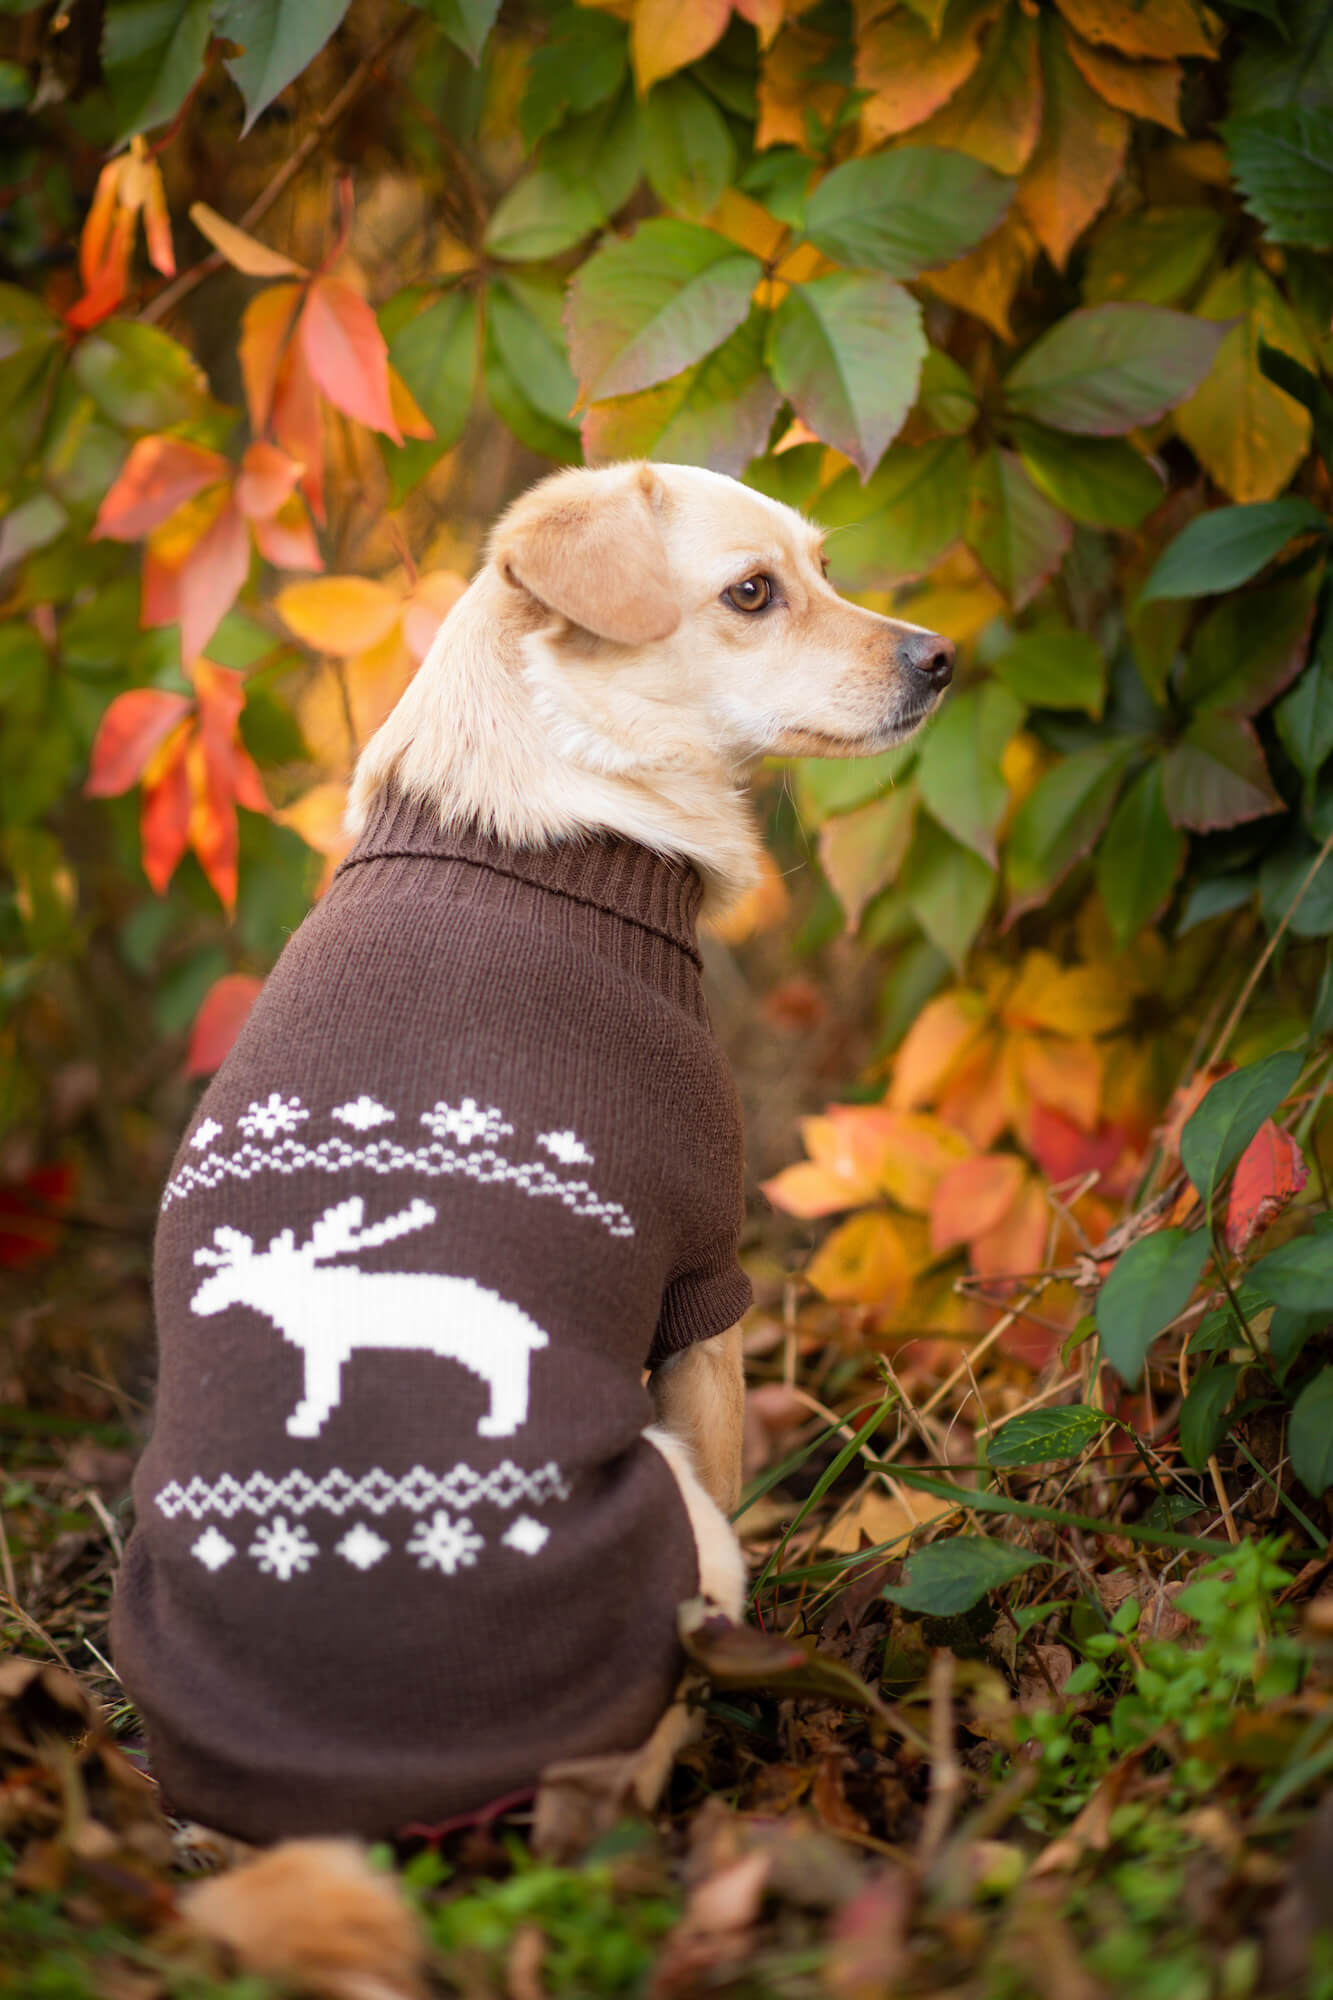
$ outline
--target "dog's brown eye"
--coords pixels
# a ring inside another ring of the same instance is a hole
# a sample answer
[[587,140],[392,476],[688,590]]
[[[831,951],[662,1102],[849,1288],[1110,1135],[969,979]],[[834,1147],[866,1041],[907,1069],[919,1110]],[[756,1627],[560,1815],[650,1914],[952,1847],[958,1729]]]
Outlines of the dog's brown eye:
[[761,611],[772,601],[773,589],[771,580],[763,574],[747,578],[727,589],[724,594],[726,601],[740,611],[750,613]]

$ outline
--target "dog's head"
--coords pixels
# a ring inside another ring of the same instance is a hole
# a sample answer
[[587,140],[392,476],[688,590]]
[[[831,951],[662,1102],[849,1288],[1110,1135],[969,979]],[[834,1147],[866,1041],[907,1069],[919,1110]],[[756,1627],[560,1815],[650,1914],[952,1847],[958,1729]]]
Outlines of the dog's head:
[[716,472],[685,466],[631,464],[555,475],[528,492],[502,517],[491,542],[491,566],[510,594],[511,613],[541,637],[525,654],[548,716],[588,746],[593,738],[646,750],[645,724],[673,764],[696,733],[738,766],[760,755],[857,755],[884,749],[910,735],[937,706],[952,677],[954,646],[938,635],[849,604],[827,582],[820,530],[791,509]]

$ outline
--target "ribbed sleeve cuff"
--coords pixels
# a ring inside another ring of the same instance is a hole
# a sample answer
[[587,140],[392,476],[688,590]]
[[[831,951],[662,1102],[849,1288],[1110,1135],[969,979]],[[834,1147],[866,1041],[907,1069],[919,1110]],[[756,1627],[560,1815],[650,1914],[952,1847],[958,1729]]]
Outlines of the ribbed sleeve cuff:
[[711,1338],[735,1324],[754,1301],[751,1282],[734,1262],[712,1274],[691,1274],[668,1285],[648,1361],[649,1368],[658,1365],[668,1355],[682,1350],[700,1340]]

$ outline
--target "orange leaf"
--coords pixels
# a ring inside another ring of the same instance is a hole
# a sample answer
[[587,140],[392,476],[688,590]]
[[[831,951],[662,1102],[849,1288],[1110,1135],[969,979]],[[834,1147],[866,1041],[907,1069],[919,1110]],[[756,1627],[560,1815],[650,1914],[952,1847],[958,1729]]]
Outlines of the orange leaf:
[[198,229],[235,268],[253,277],[306,276],[304,268],[289,257],[272,249],[221,216],[206,203],[197,200],[189,209],[190,218]]
[[134,217],[130,211],[117,208],[101,262],[94,270],[84,295],[65,314],[66,324],[77,330],[87,330],[112,314],[124,298],[128,288],[129,265],[134,235]]
[[354,420],[387,435],[398,445],[404,441],[393,412],[389,390],[387,346],[371,308],[361,296],[340,280],[322,277],[311,284],[299,328],[302,351],[313,381],[330,403]]
[[930,1101],[981,1035],[986,1015],[985,1005],[976,994],[964,991],[941,995],[927,1004],[908,1032],[896,1056],[888,1101],[895,1109],[913,1109]]
[[260,434],[268,424],[280,370],[303,289],[299,284],[276,285],[258,294],[248,303],[242,318],[239,355],[252,431]]
[[292,495],[271,519],[255,519],[251,525],[256,545],[263,558],[274,567],[292,570],[320,571],[323,567],[323,559],[301,495]]
[[350,839],[343,826],[347,802],[347,786],[342,781],[330,780],[316,785],[276,815],[280,822],[295,831],[314,851],[327,857],[340,858],[349,849]]
[[[1038,252],[1036,241],[1022,217],[1012,212],[970,255],[942,269],[922,274],[921,282],[947,301],[975,315],[1008,342],[1015,338],[1009,318],[1012,302]],[[947,628],[961,638],[959,626],[955,623]]]
[[347,658],[364,652],[384,641],[398,623],[402,608],[398,595],[382,583],[359,576],[336,576],[288,586],[278,593],[275,602],[279,614],[296,636],[321,652]]
[[145,875],[158,894],[163,894],[188,845],[190,814],[190,783],[185,759],[192,732],[183,727],[170,744],[170,753],[145,777],[140,816],[141,854]]
[[962,1159],[941,1178],[930,1207],[930,1243],[935,1254],[942,1254],[993,1229],[1013,1205],[1028,1175],[1023,1161],[1013,1154],[985,1154]]
[[882,1211],[868,1210],[852,1217],[828,1238],[807,1268],[807,1277],[824,1298],[837,1302],[874,1306],[885,1312],[895,1312],[907,1298],[912,1278],[912,1263],[895,1221]]
[[387,368],[390,405],[395,420],[404,437],[420,440],[432,440],[436,435],[434,427],[419,406],[401,375],[391,365]]
[[800,1129],[810,1160],[789,1168],[761,1186],[775,1206],[807,1219],[859,1205],[874,1198],[879,1191],[877,1143],[868,1147],[864,1140],[865,1127],[844,1114],[853,1107],[831,1107],[828,1115],[801,1119]]
[[971,1139],[973,1146],[984,1153],[1014,1121],[1017,1108],[1015,1097],[1015,1069],[1009,1045],[999,1033],[989,1032],[967,1053],[941,1089],[936,1107],[941,1118]]
[[1001,1014],[1010,1027],[1043,1029],[1072,1037],[1088,1037],[1107,1033],[1124,1024],[1132,1009],[1137,989],[1129,969],[1105,964],[1062,967],[1053,954],[1039,948],[1025,954],[1017,979],[1004,996]]
[[[761,49],[769,46],[781,27],[785,11],[785,0],[735,0],[735,11],[755,28]],[[797,8],[792,11],[799,11],[799,0]]]
[[272,429],[277,440],[304,468],[301,488],[317,522],[325,521],[323,490],[324,449],[323,432],[323,407],[299,342],[293,340],[281,358],[271,412]]
[[247,579],[250,559],[250,540],[245,520],[231,498],[190,551],[178,572],[182,660],[187,666],[201,655]]
[[830,127],[847,97],[844,86],[817,75],[836,46],[834,39],[796,22],[787,22],[772,46],[761,57],[758,86],[759,119],[755,141],[756,151],[787,143],[811,154],[815,149],[810,128]]
[[263,982],[251,974],[227,974],[218,979],[205,996],[192,1023],[185,1067],[186,1075],[192,1077],[210,1074],[218,1068],[232,1047],[262,988]]
[[935,1117],[921,1113],[906,1113],[889,1110],[883,1112],[882,1141],[878,1172],[881,1188],[903,1207],[921,1215],[928,1213],[941,1179],[972,1151],[970,1142],[962,1133]]
[[1226,1225],[1226,1241],[1234,1253],[1243,1250],[1307,1184],[1308,1170],[1302,1150],[1292,1137],[1270,1118],[1260,1129],[1237,1163],[1229,1198]]
[[980,32],[998,9],[990,0],[973,1],[967,18],[951,24],[949,35],[934,40],[926,24],[904,6],[869,24],[858,44],[855,75],[858,88],[870,94],[860,113],[866,141],[873,144],[919,125],[955,93],[980,62]]
[[201,736],[196,735],[187,746],[186,759],[190,799],[188,838],[206,877],[229,914],[234,912],[238,885],[237,874],[238,832],[234,800],[228,781],[229,773],[215,761]]
[[80,274],[86,293],[94,289],[108,261],[113,227],[119,206],[119,190],[124,161],[117,159],[102,167],[80,238],[79,257]]
[[134,689],[115,698],[104,713],[93,745],[89,776],[83,789],[88,797],[103,797],[120,795],[141,779],[152,757],[191,708],[188,696],[152,689]]
[[1215,18],[1194,5],[1192,0],[1153,0],[1146,6],[1142,0],[1057,0],[1057,6],[1070,25],[1090,43],[1110,46],[1126,55],[1160,60],[1189,55],[1209,57],[1216,55],[1219,33]]
[[300,480],[302,469],[300,464],[272,443],[259,439],[247,446],[235,484],[235,499],[242,513],[251,521],[273,518],[292,493]]
[[133,541],[158,529],[181,504],[228,476],[228,463],[220,454],[180,439],[164,436],[147,436],[136,441],[120,473],[102,501],[91,537]]
[[146,243],[150,262],[164,276],[174,276],[176,269],[166,197],[160,165],[155,160],[147,163],[143,193],[142,208]]
[[165,561],[150,545],[144,552],[141,586],[140,623],[147,630],[180,621],[180,597],[178,572],[175,566]]
[[1092,1132],[1099,1117],[1102,1082],[1102,1065],[1097,1047],[1089,1040],[1062,1040],[1026,1034],[1016,1037],[1019,1071],[1027,1096],[1066,1115],[1085,1131]]
[[632,23],[632,53],[637,87],[644,94],[654,83],[704,56],[720,39],[727,26],[731,11],[730,0],[691,0],[689,5],[681,5],[679,0],[638,0]]
[[1129,119],[1092,90],[1070,57],[1063,38],[1049,18],[1044,19],[1043,58],[1045,106],[1041,137],[1018,186],[1017,202],[1055,266],[1062,269],[1075,242],[1103,207],[1120,172],[1128,142]]
[[1037,142],[1041,127],[1043,95],[1039,39],[1036,22],[1019,6],[1011,6],[990,30],[980,63],[950,101],[913,132],[912,144],[929,144],[964,152],[1007,175],[1016,175],[1026,165]]
[[974,1236],[969,1245],[970,1262],[978,1275],[990,1279],[1033,1273],[1045,1264],[1051,1213],[1040,1183],[1025,1177],[1012,1204],[992,1228]]
[[1088,84],[1109,104],[1136,117],[1160,124],[1177,133],[1183,133],[1177,104],[1183,75],[1177,62],[1133,62],[1113,51],[1095,48],[1071,33],[1067,38],[1069,52]]

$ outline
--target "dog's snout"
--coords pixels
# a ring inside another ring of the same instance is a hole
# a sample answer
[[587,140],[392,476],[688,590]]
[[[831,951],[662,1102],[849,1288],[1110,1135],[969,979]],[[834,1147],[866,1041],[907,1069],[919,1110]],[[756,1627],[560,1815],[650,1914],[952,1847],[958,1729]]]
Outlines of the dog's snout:
[[934,692],[941,693],[948,687],[952,679],[956,647],[952,642],[935,634],[923,631],[909,634],[898,647],[898,658],[901,664],[923,677]]

